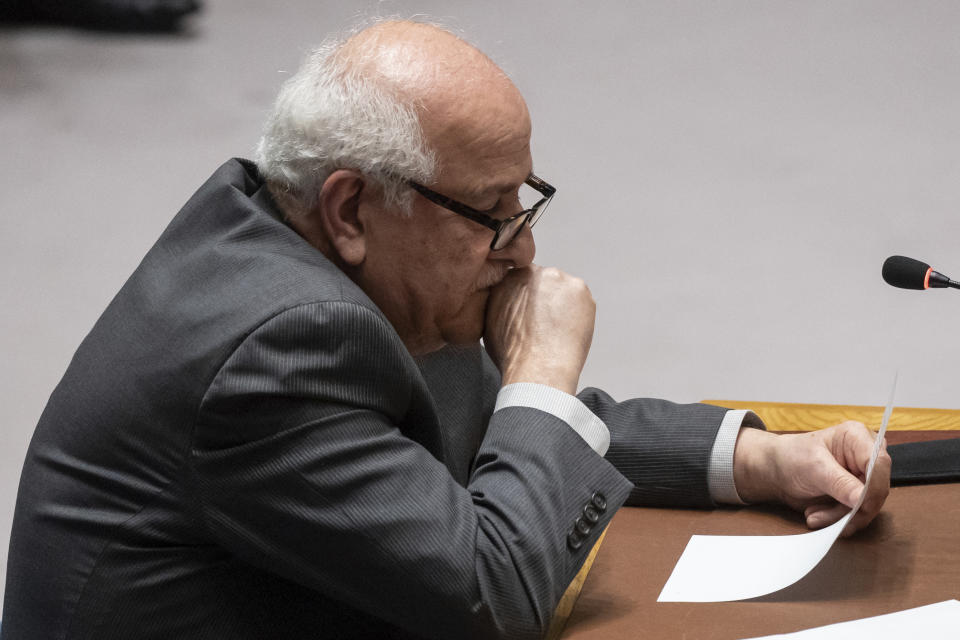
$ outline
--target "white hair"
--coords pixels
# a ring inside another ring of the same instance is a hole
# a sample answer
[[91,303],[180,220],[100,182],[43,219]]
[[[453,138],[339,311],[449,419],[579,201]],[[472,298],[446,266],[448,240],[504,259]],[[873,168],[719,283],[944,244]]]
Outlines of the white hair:
[[336,169],[358,170],[380,187],[384,206],[409,213],[413,201],[407,180],[430,184],[437,172],[436,158],[426,144],[414,105],[403,101],[392,91],[357,71],[358,66],[338,54],[347,38],[341,36],[326,41],[307,56],[297,73],[283,84],[256,150],[256,163],[262,176],[300,211],[310,210],[317,204],[323,183]]

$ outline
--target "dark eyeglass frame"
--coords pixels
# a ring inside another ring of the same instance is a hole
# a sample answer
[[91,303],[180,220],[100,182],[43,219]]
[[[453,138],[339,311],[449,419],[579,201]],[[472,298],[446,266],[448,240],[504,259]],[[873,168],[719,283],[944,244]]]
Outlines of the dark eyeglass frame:
[[495,234],[490,246],[491,251],[498,251],[507,246],[522,228],[524,223],[531,227],[538,221],[545,209],[556,192],[556,188],[531,173],[524,183],[539,192],[543,197],[533,206],[503,220],[496,219],[471,207],[430,189],[412,180],[408,180],[408,185],[430,201],[455,213],[493,230]]

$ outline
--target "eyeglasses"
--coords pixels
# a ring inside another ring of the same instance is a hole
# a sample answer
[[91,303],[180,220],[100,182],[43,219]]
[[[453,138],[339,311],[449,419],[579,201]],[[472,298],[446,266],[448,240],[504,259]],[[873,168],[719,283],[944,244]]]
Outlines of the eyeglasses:
[[531,227],[539,220],[557,189],[531,173],[524,184],[540,195],[540,199],[530,206],[525,206],[523,193],[519,194],[521,205],[525,207],[521,212],[502,220],[497,219],[434,191],[414,181],[408,181],[409,186],[432,202],[462,216],[487,227],[496,232],[489,248],[495,252],[506,247],[526,224]]

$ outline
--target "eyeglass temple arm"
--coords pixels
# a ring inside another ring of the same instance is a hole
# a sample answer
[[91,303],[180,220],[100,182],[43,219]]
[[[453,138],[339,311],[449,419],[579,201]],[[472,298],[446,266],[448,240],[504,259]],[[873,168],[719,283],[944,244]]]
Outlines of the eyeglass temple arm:
[[484,214],[443,195],[433,191],[413,181],[408,181],[408,184],[426,198],[433,202],[475,222],[479,223],[496,232],[499,232],[501,225],[498,221]]
[[549,198],[553,196],[556,192],[556,188],[546,182],[535,175],[531,173],[525,182],[528,185],[540,192],[544,197]]

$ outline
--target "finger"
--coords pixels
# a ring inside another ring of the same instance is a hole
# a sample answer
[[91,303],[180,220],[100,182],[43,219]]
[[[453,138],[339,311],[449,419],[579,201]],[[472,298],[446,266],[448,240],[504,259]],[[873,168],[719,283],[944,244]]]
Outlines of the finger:
[[857,521],[857,515],[851,521],[847,523],[840,535],[840,537],[846,538],[851,536],[857,531],[867,525],[864,524],[863,526],[858,526]]
[[[827,465],[823,472],[830,477],[827,493],[839,501],[853,507],[859,499],[861,494],[865,490],[863,483],[870,460],[873,455],[876,439],[876,435],[860,422],[849,421],[820,433],[825,436],[825,442],[837,465]],[[878,485],[888,485],[889,467],[876,470],[873,475],[878,478]],[[885,447],[881,447],[880,455],[886,458]],[[842,469],[844,473],[838,473],[837,468]],[[870,496],[870,491],[865,498]]]
[[818,505],[808,508],[805,514],[806,523],[809,528],[814,529],[819,529],[833,524],[850,512],[850,507],[843,504],[835,503],[831,505]]
[[824,494],[845,505],[849,508],[853,508],[857,503],[864,488],[863,483],[848,471],[833,458],[825,461],[820,467],[818,476],[815,480],[818,489]]
[[884,446],[879,453],[874,465],[869,484],[864,490],[865,494],[862,505],[857,513],[843,530],[842,536],[846,537],[868,526],[880,512],[889,492],[891,460]]
[[838,503],[834,500],[825,498],[818,499],[820,500],[810,502],[804,509],[804,518],[809,517],[815,513],[823,511],[833,507]]
[[875,463],[874,467],[862,506],[852,521],[855,531],[867,526],[876,516],[880,512],[889,492],[891,461],[890,456],[885,451],[881,451]]
[[853,421],[848,421],[839,426],[841,427],[837,435],[839,439],[835,441],[841,445],[842,450],[836,451],[835,455],[842,465],[858,475],[865,475],[870,460],[875,446],[876,434],[862,423]]

